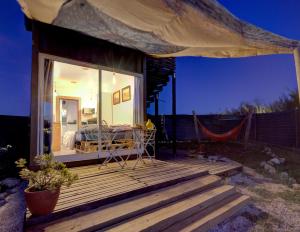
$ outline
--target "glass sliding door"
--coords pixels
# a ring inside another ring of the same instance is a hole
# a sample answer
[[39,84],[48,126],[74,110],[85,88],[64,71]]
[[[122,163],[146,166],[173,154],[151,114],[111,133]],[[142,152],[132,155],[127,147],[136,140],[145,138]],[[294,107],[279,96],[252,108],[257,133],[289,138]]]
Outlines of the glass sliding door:
[[98,153],[98,128],[99,122],[98,117],[99,111],[98,107],[99,85],[99,73],[98,69],[89,68],[55,61],[45,60],[44,89],[44,152],[48,153],[51,152],[56,156],[64,156],[78,154]]
[[[40,144],[40,153],[53,153],[56,158],[61,161],[66,162],[88,159],[96,159],[107,154],[100,149],[101,137],[100,125],[104,124],[111,128],[131,128],[137,124],[143,123],[143,90],[142,77],[99,69],[91,68],[57,61],[53,60],[45,59],[43,67],[43,77],[40,84],[42,87],[41,121]],[[128,152],[134,152],[129,149]]]

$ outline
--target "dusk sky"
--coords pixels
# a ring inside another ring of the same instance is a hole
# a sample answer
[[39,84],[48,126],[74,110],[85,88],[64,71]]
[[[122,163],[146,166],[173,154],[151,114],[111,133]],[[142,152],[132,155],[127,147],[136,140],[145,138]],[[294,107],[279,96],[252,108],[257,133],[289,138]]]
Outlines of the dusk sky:
[[[267,103],[277,98],[290,89],[295,89],[297,85],[294,63],[292,55],[275,55],[258,57],[227,59],[216,59],[196,57],[177,58],[177,108],[179,114],[190,114],[193,109],[202,114],[223,112],[226,108],[238,106],[241,102],[258,100]],[[13,0],[2,0],[0,20],[0,115],[19,115],[24,116],[29,115],[30,99],[31,59],[31,33],[26,31],[24,25],[24,17],[17,2]],[[300,40],[300,0],[219,0],[223,5],[239,18],[283,36]],[[169,84],[160,95],[160,113],[171,113],[171,93]]]

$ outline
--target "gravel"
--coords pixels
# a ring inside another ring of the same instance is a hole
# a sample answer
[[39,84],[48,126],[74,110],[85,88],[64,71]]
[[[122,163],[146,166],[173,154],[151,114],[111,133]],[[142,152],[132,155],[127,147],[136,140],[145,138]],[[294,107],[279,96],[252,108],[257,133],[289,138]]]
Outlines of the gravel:
[[23,230],[24,221],[24,217],[26,209],[25,201],[23,191],[25,188],[26,184],[24,183],[20,184],[20,181],[18,180],[18,186],[14,185],[17,181],[10,180],[5,182],[11,184],[8,186],[12,186],[14,187],[6,190],[6,194],[2,194],[3,198],[0,202],[0,231],[7,232],[22,232]]

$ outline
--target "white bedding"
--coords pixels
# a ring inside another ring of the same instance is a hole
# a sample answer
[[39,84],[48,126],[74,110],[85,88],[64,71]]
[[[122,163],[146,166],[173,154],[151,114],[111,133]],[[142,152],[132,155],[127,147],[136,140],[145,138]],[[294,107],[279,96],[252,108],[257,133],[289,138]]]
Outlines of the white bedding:
[[70,149],[73,149],[75,145],[75,133],[77,132],[73,131],[68,131],[64,133],[63,138],[63,146]]

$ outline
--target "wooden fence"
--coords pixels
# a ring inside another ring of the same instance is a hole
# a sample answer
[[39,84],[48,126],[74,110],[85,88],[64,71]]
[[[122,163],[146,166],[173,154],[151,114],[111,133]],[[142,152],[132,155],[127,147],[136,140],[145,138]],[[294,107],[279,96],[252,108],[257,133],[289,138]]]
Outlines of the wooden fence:
[[30,136],[30,121],[29,117],[9,116],[0,115],[0,148],[4,148],[8,145],[12,146],[11,147],[11,152],[15,154],[18,158],[22,157],[23,158],[29,158]]
[[[251,121],[250,140],[276,145],[295,148],[300,148],[300,115],[299,110],[294,110],[285,112],[258,114],[254,114]],[[223,115],[197,115],[197,118],[210,130],[216,133],[223,133],[238,125],[245,116]],[[176,122],[176,128],[177,132],[176,137],[178,141],[197,140],[196,136],[193,115],[177,115]],[[158,136],[158,140],[166,140],[165,135],[166,134],[169,139],[172,137],[172,116],[170,115],[156,117],[150,116],[152,118],[159,129]],[[244,139],[246,123],[242,129],[238,139],[242,140]],[[204,140],[207,139],[200,131],[200,138]],[[166,133],[163,134],[164,129]]]
[[[298,109],[293,111],[289,111],[276,113],[258,114],[253,115],[252,120],[250,134],[250,140],[276,145],[295,148],[300,148],[300,113]],[[0,147],[6,146],[8,144],[12,145],[16,153],[25,157],[29,155],[30,133],[30,119],[27,117],[5,116],[0,116]],[[243,116],[223,115],[197,115],[198,119],[210,130],[217,133],[222,133],[227,131],[239,124],[240,121],[244,118]],[[177,135],[176,136],[177,140],[181,141],[196,140],[194,121],[192,115],[177,115],[176,124]],[[166,134],[170,141],[172,137],[172,115],[165,115],[165,126],[164,126],[166,133],[163,133],[162,120],[162,115],[157,118],[153,116],[149,116],[155,123],[159,130],[157,135],[159,140],[166,140]],[[245,132],[245,126],[244,126],[238,139],[243,141]],[[203,135],[200,130],[200,135],[201,139],[208,139]]]

